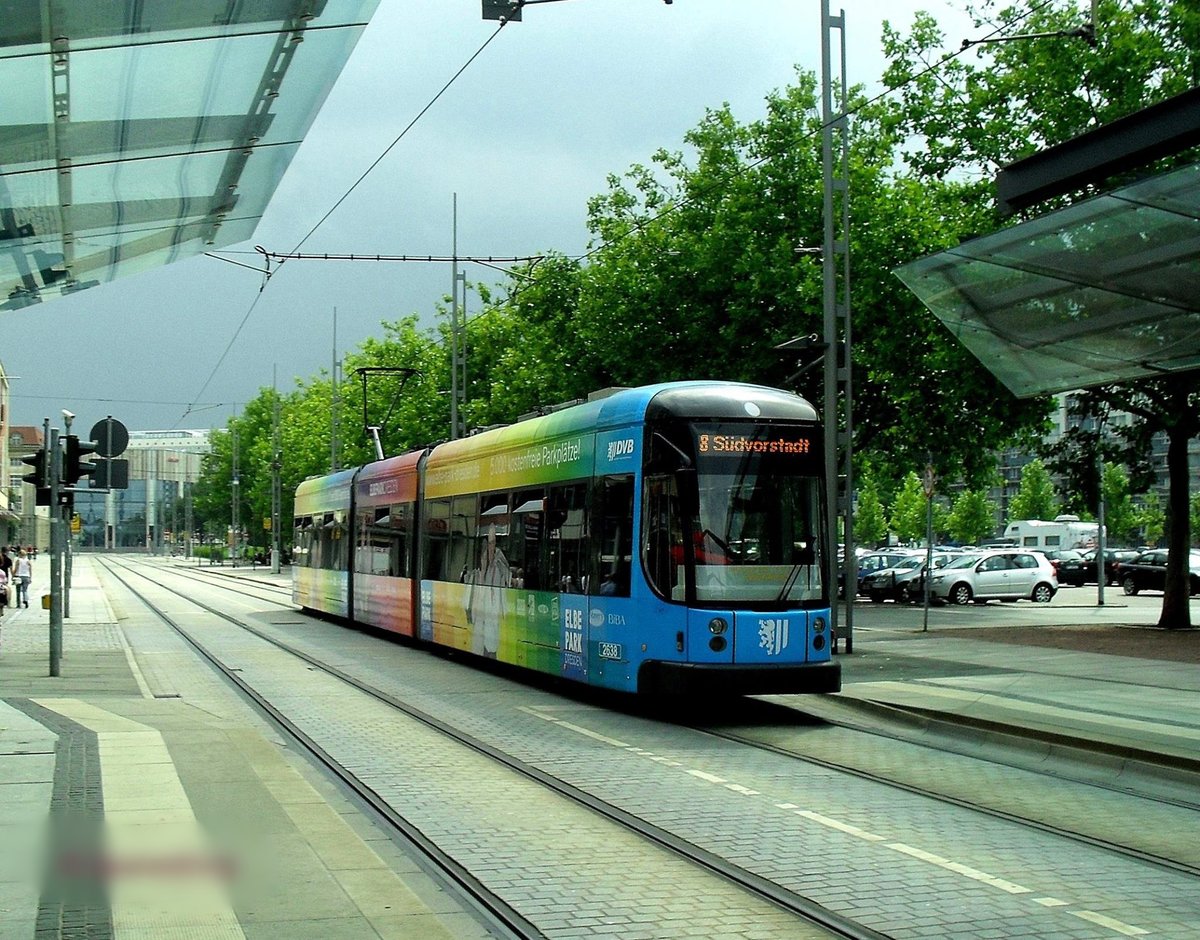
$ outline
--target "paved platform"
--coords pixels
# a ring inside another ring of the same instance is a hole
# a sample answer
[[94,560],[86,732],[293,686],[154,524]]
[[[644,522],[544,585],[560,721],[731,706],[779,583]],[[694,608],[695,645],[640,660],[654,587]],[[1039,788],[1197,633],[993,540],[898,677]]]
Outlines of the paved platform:
[[[65,621],[61,676],[49,677],[48,613],[39,606],[6,610],[0,622],[0,846],[0,938],[275,938],[459,937],[477,935],[479,928],[444,898],[435,883],[341,798],[333,786],[298,764],[269,728],[255,723],[233,693],[195,668],[190,654],[147,622],[114,607],[90,558],[78,555],[73,566],[70,619]],[[1115,645],[1106,630],[1047,625],[1021,639],[1024,628],[939,631],[862,630],[853,656],[843,656],[844,699],[970,719],[986,734],[1016,726],[1066,746],[1078,744],[1191,772],[1200,770],[1200,674],[1188,651],[1196,644],[1193,635],[1127,634]],[[258,568],[204,567],[225,575],[288,582],[289,576]],[[42,559],[30,598],[41,598],[47,561]]]
[[[435,883],[340,796],[331,784],[299,766],[267,727],[254,725],[241,702],[183,653],[113,609],[90,560],[77,556],[72,571],[71,618],[65,621],[60,676],[49,676],[49,613],[37,605],[45,580],[34,580],[30,608],[8,609],[0,620],[0,847],[0,936],[6,940],[78,938],[225,940],[229,938],[445,938],[480,935],[480,927],[446,900]],[[126,635],[137,637],[136,654]]]

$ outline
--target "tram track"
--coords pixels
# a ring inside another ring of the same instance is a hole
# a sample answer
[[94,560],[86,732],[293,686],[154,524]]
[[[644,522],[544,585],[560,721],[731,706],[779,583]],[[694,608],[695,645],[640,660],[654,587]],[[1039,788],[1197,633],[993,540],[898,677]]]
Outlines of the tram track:
[[[255,636],[259,640],[298,659],[505,768],[602,817],[646,841],[799,919],[825,935],[860,940],[887,940],[888,936],[732,862],[492,745],[343,670],[282,641],[255,626],[192,597],[148,575],[141,567],[104,559],[108,572],[231,682],[266,716],[375,814],[428,857],[451,882],[461,886],[485,913],[515,937],[539,937],[547,935],[440,849],[260,693],[249,683],[240,669],[232,668],[128,581],[128,575],[136,576]],[[228,575],[201,579],[206,585],[265,600],[228,584]]]
[[265,594],[285,599],[289,603],[292,594],[289,587],[275,584],[256,577],[212,571],[203,566],[179,565],[164,569],[175,575],[185,577],[201,583],[222,587],[233,592],[255,597],[250,591],[242,590],[241,585],[251,586]]
[[[747,735],[696,726],[691,726],[698,732],[748,747],[776,754],[906,792],[917,796],[964,809],[1078,843],[1126,858],[1135,860],[1188,876],[1200,878],[1200,866],[1165,857],[1159,854],[1091,835],[1027,815],[1004,810],[981,802],[955,797],[932,787],[908,783],[889,776],[869,771],[845,762],[827,760],[800,753],[795,750],[763,742]],[[876,733],[863,731],[864,735]]]

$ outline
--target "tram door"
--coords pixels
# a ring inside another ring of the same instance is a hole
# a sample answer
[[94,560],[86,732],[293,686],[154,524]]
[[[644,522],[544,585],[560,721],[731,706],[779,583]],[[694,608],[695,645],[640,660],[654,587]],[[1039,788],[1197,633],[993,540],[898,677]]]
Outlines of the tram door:
[[645,560],[646,576],[652,588],[665,599],[683,600],[685,587],[683,576],[684,555],[683,522],[677,480],[674,474],[647,476],[645,488],[643,556]]

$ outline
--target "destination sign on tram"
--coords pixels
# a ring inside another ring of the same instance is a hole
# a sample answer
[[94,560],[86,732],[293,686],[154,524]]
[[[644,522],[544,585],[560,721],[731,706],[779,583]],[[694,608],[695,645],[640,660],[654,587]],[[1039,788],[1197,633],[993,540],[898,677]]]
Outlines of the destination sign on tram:
[[793,437],[783,436],[766,438],[754,437],[744,434],[700,434],[698,440],[698,450],[701,455],[712,454],[793,454],[800,455],[809,454],[812,449],[812,442],[808,436],[799,436]]

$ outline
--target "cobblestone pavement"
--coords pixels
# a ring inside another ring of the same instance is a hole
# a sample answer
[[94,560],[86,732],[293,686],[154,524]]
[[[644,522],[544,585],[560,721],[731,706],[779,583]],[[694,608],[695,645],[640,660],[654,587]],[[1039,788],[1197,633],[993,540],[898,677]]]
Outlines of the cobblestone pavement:
[[1091,625],[1053,625],[1030,627],[990,627],[938,630],[938,636],[965,638],[976,640],[1036,647],[1045,647],[1076,651],[1187,663],[1200,664],[1200,628],[1169,630],[1152,626],[1095,624]]

